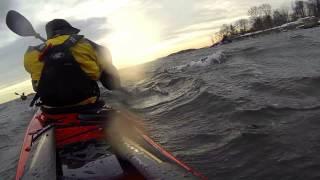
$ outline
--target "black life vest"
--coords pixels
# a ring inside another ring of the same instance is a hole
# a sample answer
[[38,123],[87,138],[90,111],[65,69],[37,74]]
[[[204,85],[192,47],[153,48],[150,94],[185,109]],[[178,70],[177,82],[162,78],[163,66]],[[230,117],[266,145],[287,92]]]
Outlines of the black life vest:
[[76,35],[71,35],[63,44],[46,48],[42,54],[40,60],[44,61],[44,66],[42,71],[37,90],[37,95],[40,99],[42,105],[52,106],[56,107],[76,104],[88,98],[96,96],[99,97],[100,93],[99,88],[96,81],[92,80],[81,68],[79,64],[75,59],[71,53],[70,48],[76,44],[84,36]]

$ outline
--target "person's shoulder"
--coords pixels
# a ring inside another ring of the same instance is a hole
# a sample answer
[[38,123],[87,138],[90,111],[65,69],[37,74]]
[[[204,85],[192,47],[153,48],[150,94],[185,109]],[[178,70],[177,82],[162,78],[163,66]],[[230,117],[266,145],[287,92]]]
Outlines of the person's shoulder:
[[83,42],[90,44],[93,48],[97,50],[98,49],[102,48],[104,47],[91,40],[87,38],[83,38],[82,41]]
[[46,47],[47,46],[46,43],[44,43],[34,46],[29,46],[26,51],[25,53],[29,53],[35,51],[42,52]]
[[108,48],[93,41],[89,39],[84,37],[80,42],[84,43],[89,44],[92,49],[99,54],[110,53]]

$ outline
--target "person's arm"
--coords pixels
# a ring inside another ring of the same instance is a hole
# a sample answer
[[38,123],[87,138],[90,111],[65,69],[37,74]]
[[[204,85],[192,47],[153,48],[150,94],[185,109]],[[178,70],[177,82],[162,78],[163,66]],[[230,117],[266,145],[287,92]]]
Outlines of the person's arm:
[[121,83],[119,74],[117,69],[112,63],[112,57],[110,51],[106,48],[91,41],[89,41],[92,46],[93,46],[97,53],[98,62],[101,67],[102,72],[101,73],[99,80],[106,89],[113,90],[120,89],[121,87]]
[[42,43],[41,45],[33,47],[30,46],[27,50],[24,55],[24,64],[25,70],[30,74],[32,81],[31,79],[32,86],[34,91],[37,92],[38,83],[40,78],[41,72],[44,64],[38,60],[40,53],[40,49],[43,45]]
[[32,86],[34,91],[37,92],[38,86],[38,81],[36,80],[32,80]]
[[109,66],[108,70],[103,70],[101,74],[100,79],[99,79],[103,86],[110,90],[115,90],[121,88],[121,83],[119,75],[117,69],[112,65],[114,64],[109,64]]

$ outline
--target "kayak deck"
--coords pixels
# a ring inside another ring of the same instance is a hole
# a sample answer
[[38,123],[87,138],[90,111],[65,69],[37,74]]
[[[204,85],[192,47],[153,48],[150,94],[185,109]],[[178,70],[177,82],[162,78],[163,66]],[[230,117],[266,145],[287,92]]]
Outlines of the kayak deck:
[[145,179],[135,168],[128,163],[119,159],[114,153],[109,145],[104,141],[90,140],[92,141],[83,142],[70,145],[62,149],[58,150],[58,154],[60,161],[60,165],[62,169],[61,179],[134,179],[139,180]]
[[41,178],[50,179],[131,179],[135,180],[146,179],[208,179],[172,155],[172,154],[165,150],[139,129],[137,125],[133,122],[134,117],[129,117],[129,114],[123,113],[110,109],[99,110],[99,113],[85,113],[57,114],[51,115],[44,113],[40,110],[36,113],[27,130],[21,152],[17,170],[16,180],[25,179]]

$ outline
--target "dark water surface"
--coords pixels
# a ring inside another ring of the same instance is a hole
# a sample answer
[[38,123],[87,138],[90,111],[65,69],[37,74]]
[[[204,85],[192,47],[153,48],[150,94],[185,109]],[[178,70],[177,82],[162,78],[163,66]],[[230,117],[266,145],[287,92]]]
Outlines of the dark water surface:
[[[320,101],[320,28],[309,29],[263,36],[255,39],[248,39],[215,48],[208,48],[167,57],[135,68],[141,70],[144,76],[138,80],[125,82],[127,90],[135,95],[128,103],[133,110],[144,116],[146,125],[155,139],[174,154],[202,172],[211,179],[242,179],[249,180],[264,179],[268,180],[279,179],[320,179]],[[0,106],[0,160],[0,177],[7,179],[13,178],[24,131],[34,112],[27,108],[27,102],[14,101]]]

